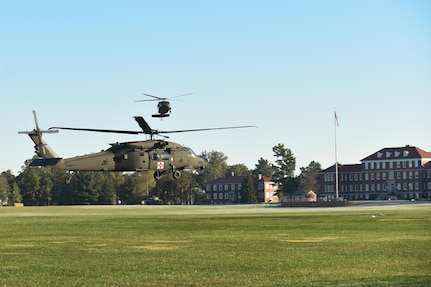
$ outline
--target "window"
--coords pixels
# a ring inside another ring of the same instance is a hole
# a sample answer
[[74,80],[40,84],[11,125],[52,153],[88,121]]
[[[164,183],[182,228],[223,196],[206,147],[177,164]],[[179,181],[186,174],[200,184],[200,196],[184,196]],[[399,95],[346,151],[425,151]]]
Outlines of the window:
[[258,185],[258,190],[263,190],[264,184],[261,182],[259,182]]
[[228,189],[228,184],[225,184],[224,186],[224,190],[227,191]]
[[242,184],[238,184],[238,190],[241,190],[242,188]]
[[223,199],[223,193],[219,193],[219,199]]
[[396,163],[396,167],[399,168],[401,167],[401,164],[398,160]]
[[235,188],[235,184],[231,184],[231,190],[233,190],[234,192]]
[[213,195],[213,199],[216,200],[217,200],[217,193],[214,193]]
[[224,193],[224,199],[228,200],[229,198],[229,193]]
[[393,167],[393,162],[389,162],[389,168],[392,169]]
[[404,160],[402,164],[403,168],[406,168],[407,166],[407,162],[405,161]]
[[380,169],[380,162],[376,162],[376,169]]
[[386,169],[386,162],[382,162],[382,169]]
[[419,177],[419,172],[417,171],[415,171],[415,179],[418,179]]
[[211,185],[207,184],[209,185],[206,185],[206,191],[211,191]]
[[386,180],[386,176],[387,177],[385,172],[383,172],[382,175],[382,179],[385,180]]
[[374,162],[371,162],[370,165],[370,169],[374,169]]
[[211,193],[207,193],[206,195],[206,199],[211,200],[211,196],[212,194]]
[[413,172],[411,171],[409,171],[409,179],[412,179],[413,177]]
[[369,176],[368,173],[365,173],[365,180],[368,181],[369,180]]
[[191,149],[189,149],[188,152],[188,156],[191,158],[196,158],[197,157],[193,150]]
[[368,170],[368,162],[365,162],[364,165],[364,169],[367,170]]
[[220,184],[219,187],[219,191],[222,191],[223,189],[223,185]]
[[162,151],[162,155],[161,156],[162,160],[169,160],[170,156],[170,149],[169,149]]
[[375,173],[371,173],[371,180],[374,180],[375,179],[374,174]]
[[213,185],[213,191],[217,191],[217,185]]

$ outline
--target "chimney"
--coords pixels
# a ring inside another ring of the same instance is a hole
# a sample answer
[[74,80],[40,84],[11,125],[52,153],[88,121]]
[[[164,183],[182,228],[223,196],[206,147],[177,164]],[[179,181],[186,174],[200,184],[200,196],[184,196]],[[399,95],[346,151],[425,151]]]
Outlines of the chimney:
[[231,174],[232,177],[236,176],[235,175],[234,171],[232,171]]
[[259,173],[258,175],[258,179],[261,180],[262,180],[262,174]]

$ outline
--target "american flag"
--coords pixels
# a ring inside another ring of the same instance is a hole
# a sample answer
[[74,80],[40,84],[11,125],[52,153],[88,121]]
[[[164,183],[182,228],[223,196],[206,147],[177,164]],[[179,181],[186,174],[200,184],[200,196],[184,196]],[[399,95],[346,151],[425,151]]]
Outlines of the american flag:
[[336,125],[339,126],[339,123],[337,115],[335,111],[334,112]]

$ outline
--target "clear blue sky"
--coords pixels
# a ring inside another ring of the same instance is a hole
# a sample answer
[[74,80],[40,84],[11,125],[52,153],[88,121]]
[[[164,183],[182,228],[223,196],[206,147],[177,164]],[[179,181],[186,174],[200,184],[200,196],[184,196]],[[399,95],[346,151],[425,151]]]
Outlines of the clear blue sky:
[[[252,129],[207,132],[172,135],[171,140],[193,148],[196,153],[215,150],[227,154],[229,164],[243,163],[252,169],[261,157],[274,162],[272,147],[280,143],[291,149],[297,160],[297,169],[317,160],[325,168],[335,163],[334,106],[341,124],[337,129],[338,160],[342,163],[355,163],[382,148],[413,145],[431,152],[430,114],[431,102],[431,1],[398,1],[126,1],[3,1],[0,5],[0,75],[1,113],[0,172],[10,169],[17,175],[24,161],[34,155],[33,142],[27,137],[16,132],[34,128],[32,109],[37,111],[41,128],[61,126],[139,130],[131,116],[143,115],[153,128],[167,130],[239,125],[257,125]],[[143,135],[138,136],[62,131],[58,134],[44,136],[46,140],[62,158],[94,152],[108,148],[111,142],[145,139]],[[173,104],[172,117],[162,120],[149,117],[156,111],[156,102],[138,103],[134,101],[143,98],[142,93],[168,97],[189,93],[194,93]]]

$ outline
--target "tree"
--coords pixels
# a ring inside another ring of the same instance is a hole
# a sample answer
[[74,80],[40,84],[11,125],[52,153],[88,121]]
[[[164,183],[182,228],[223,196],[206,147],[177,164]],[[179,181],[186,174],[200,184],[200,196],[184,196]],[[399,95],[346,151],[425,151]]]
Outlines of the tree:
[[259,175],[260,173],[263,177],[264,176],[272,178],[274,173],[274,169],[271,165],[268,160],[261,158],[260,158],[255,166],[255,170],[254,168],[253,173],[255,175]]
[[293,154],[293,153],[290,149],[285,147],[284,144],[279,144],[273,147],[274,157],[275,155],[276,159],[274,167],[274,178],[276,179],[280,179],[288,177],[293,177],[296,166],[296,159]]
[[9,183],[8,183],[6,178],[2,175],[0,177],[0,205],[7,204],[8,202],[10,192],[10,188]]
[[228,168],[227,161],[227,157],[221,152],[215,151],[207,152],[205,151],[201,153],[200,157],[207,161],[208,164],[204,171],[197,177],[197,181],[201,184],[205,183],[224,176],[227,174]]
[[12,186],[12,188],[10,193],[9,202],[10,204],[15,203],[21,203],[22,201],[22,197],[20,193],[20,190],[15,181]]
[[276,157],[276,163],[277,164],[273,165],[274,170],[274,174],[273,179],[281,185],[277,192],[277,197],[281,200],[284,194],[293,192],[297,190],[299,186],[299,179],[294,177],[294,173],[296,166],[296,159],[290,149],[279,143],[279,144],[273,147],[274,156]]
[[304,167],[300,168],[301,172],[300,177],[300,189],[304,191],[306,193],[312,190],[316,193],[319,189],[319,182],[318,177],[320,170],[321,172],[321,167],[320,163],[313,161],[306,167]]
[[124,174],[125,179],[123,184],[119,187],[118,198],[122,204],[139,204],[146,199],[150,192],[150,190],[155,184],[154,179],[151,172],[141,172],[140,173]]
[[73,204],[79,204],[88,205],[97,203],[100,189],[97,184],[96,173],[88,171],[80,171],[75,175],[71,185],[72,199]]
[[228,167],[226,176],[233,174],[236,176],[243,176],[250,175],[251,173],[251,172],[246,165],[242,164],[237,164],[229,166]]
[[240,193],[241,198],[240,201],[242,203],[256,203],[258,202],[256,194],[256,190],[255,185],[253,179],[251,175],[246,175],[248,176],[245,176],[242,183],[242,187]]
[[40,168],[26,168],[17,178],[17,183],[21,191],[22,198],[25,205],[38,205],[40,198]]

